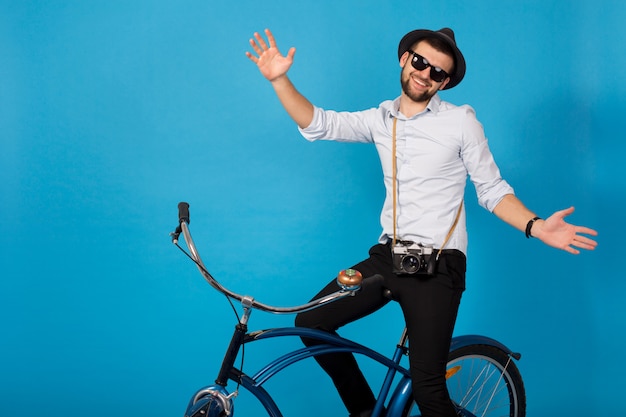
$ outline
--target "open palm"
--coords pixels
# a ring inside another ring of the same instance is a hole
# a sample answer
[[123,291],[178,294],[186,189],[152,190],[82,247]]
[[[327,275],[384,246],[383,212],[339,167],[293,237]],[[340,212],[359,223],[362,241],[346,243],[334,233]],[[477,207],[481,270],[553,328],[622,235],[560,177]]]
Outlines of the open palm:
[[568,223],[563,219],[574,212],[574,207],[556,212],[546,220],[542,227],[538,236],[545,244],[561,249],[573,254],[579,254],[578,248],[589,250],[593,250],[597,245],[596,241],[584,235],[597,236],[597,231],[586,227],[576,226]]
[[268,39],[268,43],[266,43],[262,36],[258,33],[254,33],[254,39],[250,39],[250,44],[256,55],[246,51],[246,56],[254,62],[258,67],[262,75],[267,79],[271,81],[286,74],[293,63],[293,59],[295,52],[295,48],[290,48],[287,55],[283,56],[278,49],[274,38],[270,30],[266,29],[265,33]]

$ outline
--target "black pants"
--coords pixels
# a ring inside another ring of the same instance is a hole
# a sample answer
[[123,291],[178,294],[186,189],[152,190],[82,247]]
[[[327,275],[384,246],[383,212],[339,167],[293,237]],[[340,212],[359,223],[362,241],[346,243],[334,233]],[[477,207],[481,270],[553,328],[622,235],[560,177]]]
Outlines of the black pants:
[[[378,274],[383,276],[383,281],[365,280],[361,290],[356,296],[343,299],[320,308],[299,314],[296,318],[296,325],[323,330],[334,333],[342,326],[368,315],[382,307],[390,301],[384,294],[387,289],[391,291],[394,300],[400,304],[406,323],[409,339],[409,361],[415,399],[424,417],[455,417],[456,413],[450,401],[445,379],[447,356],[462,293],[465,288],[466,259],[464,254],[455,250],[444,251],[439,260],[436,276],[398,276],[392,272],[392,258],[390,245],[379,244],[370,249],[369,258],[353,267],[366,277]],[[373,408],[375,397],[358,366],[354,357],[351,353],[326,354],[315,358],[332,379],[348,411],[353,414]],[[313,298],[338,290],[334,279]],[[310,345],[316,341],[303,339],[305,344]]]

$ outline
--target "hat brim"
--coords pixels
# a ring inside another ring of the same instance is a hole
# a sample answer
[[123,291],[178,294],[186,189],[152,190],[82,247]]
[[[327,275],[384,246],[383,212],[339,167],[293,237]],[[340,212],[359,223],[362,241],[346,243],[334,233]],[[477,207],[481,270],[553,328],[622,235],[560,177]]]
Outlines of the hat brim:
[[455,67],[453,72],[450,76],[450,80],[444,89],[449,89],[459,84],[464,77],[466,70],[466,65],[464,57],[453,38],[439,31],[435,31],[424,29],[419,29],[408,33],[403,37],[399,44],[398,51],[398,59],[400,59],[404,53],[408,51],[414,44],[422,39],[429,37],[435,37],[440,39],[447,43],[451,47],[454,54]]

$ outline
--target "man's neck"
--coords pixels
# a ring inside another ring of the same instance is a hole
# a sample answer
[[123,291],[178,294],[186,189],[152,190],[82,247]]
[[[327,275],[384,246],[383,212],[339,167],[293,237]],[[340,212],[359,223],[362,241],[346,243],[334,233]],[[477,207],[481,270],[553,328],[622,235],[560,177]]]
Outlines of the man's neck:
[[399,106],[399,110],[402,114],[408,118],[411,118],[416,115],[424,111],[427,107],[430,101],[431,100],[417,102],[412,100],[407,96],[403,93],[400,98]]

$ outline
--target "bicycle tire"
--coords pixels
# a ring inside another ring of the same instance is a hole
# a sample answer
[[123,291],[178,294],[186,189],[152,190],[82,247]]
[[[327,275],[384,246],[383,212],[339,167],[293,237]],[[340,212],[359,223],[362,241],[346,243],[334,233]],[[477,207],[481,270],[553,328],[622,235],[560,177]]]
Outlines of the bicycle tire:
[[[483,345],[469,345],[449,352],[447,371],[447,383],[451,398],[457,407],[459,416],[470,417],[525,417],[526,411],[526,394],[521,374],[513,360],[507,353],[493,346]],[[404,410],[403,417],[416,417],[420,415],[414,400],[410,400]]]

